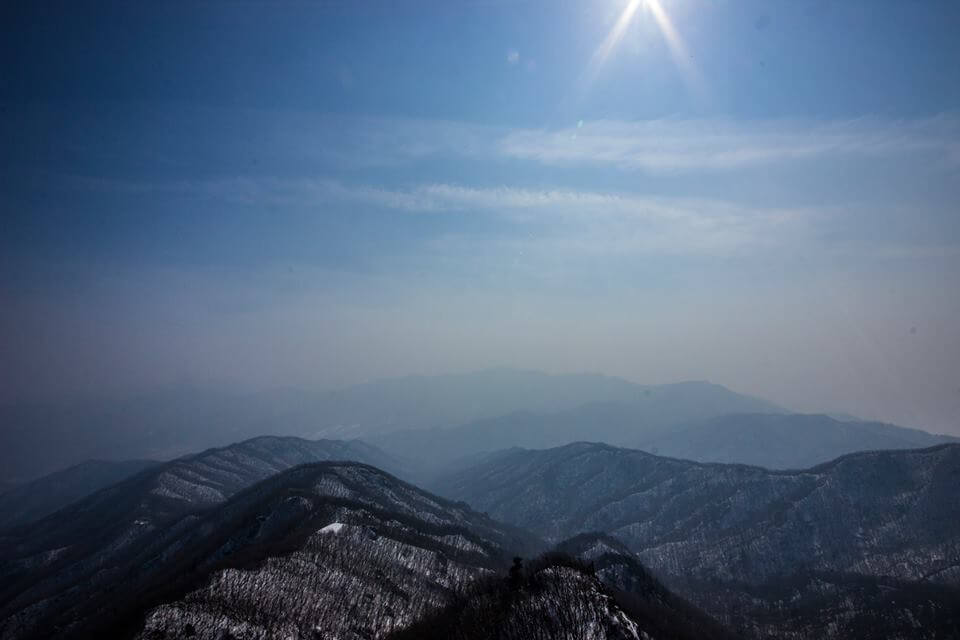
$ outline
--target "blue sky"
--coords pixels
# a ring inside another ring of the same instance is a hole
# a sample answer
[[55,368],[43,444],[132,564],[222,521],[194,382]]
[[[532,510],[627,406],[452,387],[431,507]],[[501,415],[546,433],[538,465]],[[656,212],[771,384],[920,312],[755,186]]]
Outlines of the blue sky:
[[960,10],[954,2],[680,0],[491,2],[84,3],[4,5],[0,43],[0,289],[4,400],[125,392],[182,382],[254,389],[283,385],[331,386],[387,375],[508,365],[557,371],[601,371],[645,382],[708,379],[803,410],[839,410],[960,434],[960,295],[960,43]]

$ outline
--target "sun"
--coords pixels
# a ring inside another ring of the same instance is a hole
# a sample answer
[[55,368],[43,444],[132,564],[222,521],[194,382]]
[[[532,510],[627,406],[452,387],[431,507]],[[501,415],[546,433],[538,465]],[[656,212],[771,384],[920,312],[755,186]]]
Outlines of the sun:
[[662,0],[629,0],[621,12],[611,30],[594,52],[590,65],[589,80],[596,76],[619,45],[639,10],[644,9],[650,13],[667,45],[674,64],[683,75],[688,84],[699,91],[703,84],[698,70],[686,44],[663,5]]

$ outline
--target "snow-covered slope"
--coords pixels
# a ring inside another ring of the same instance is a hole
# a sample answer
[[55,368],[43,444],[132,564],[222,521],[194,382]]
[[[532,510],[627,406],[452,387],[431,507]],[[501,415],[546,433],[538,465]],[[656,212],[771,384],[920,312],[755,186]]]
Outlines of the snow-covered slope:
[[390,636],[388,640],[519,640],[590,639],[603,640],[626,639],[664,640],[732,640],[736,637],[704,613],[671,593],[642,567],[633,554],[614,539],[600,535],[588,534],[563,543],[553,550],[526,562],[517,557],[507,576],[475,581],[445,608]]
[[320,637],[365,638],[383,635],[448,602],[453,591],[477,576],[494,572],[509,563],[507,548],[529,553],[541,544],[536,538],[495,522],[463,505],[438,498],[373,467],[352,462],[325,462],[299,466],[260,482],[218,506],[184,518],[164,530],[148,535],[114,561],[116,565],[68,591],[50,595],[36,591],[0,624],[0,637],[13,638],[72,637],[190,637],[211,638]]
[[[545,547],[540,539],[456,503],[434,496],[371,466],[352,462],[322,462],[298,466],[270,477],[205,510],[188,514],[165,528],[148,533],[83,582],[56,593],[37,588],[0,622],[0,637],[5,639],[64,638],[133,638],[151,640],[175,638],[264,640],[268,638],[366,640],[385,638],[577,638],[603,640],[726,640],[727,634],[691,634],[690,621],[708,618],[662,606],[673,597],[658,585],[652,598],[647,579],[627,585],[603,582],[613,563],[606,562],[603,575],[569,557],[550,552],[519,570],[515,554],[531,557]],[[647,576],[631,556],[633,575]]]
[[[629,615],[588,568],[569,563],[547,560],[514,582],[498,581],[481,585],[469,591],[446,609],[393,636],[389,640],[484,640],[492,638],[499,640],[654,640],[658,637],[646,633]],[[665,640],[672,636],[661,636]]]
[[106,584],[122,579],[120,573],[130,558],[138,554],[146,542],[158,535],[176,535],[176,528],[186,517],[217,505],[238,492],[278,472],[300,464],[322,460],[357,460],[389,467],[392,459],[373,447],[356,441],[308,441],[295,438],[263,437],[181,459],[155,467],[96,493],[36,522],[0,533],[0,619],[24,611],[43,613],[59,597],[67,597],[91,585]]
[[491,574],[508,562],[507,548],[530,549],[539,542],[459,505],[435,497],[368,465],[322,462],[288,471],[255,487],[207,515],[188,536],[181,536],[175,544],[187,546],[200,562],[193,573],[200,586],[149,611],[140,638],[175,637],[191,632],[198,638],[309,638],[317,637],[358,638],[381,637],[448,603],[454,592],[479,576]]
[[585,533],[559,543],[556,548],[560,552],[577,558],[589,565],[601,581],[616,597],[621,606],[629,612],[633,620],[651,637],[686,638],[696,638],[700,640],[729,640],[735,637],[715,620],[693,605],[670,591],[642,565],[637,556],[618,540],[608,535],[599,533]]
[[[741,465],[701,464],[597,444],[580,443],[549,450],[507,452],[436,484],[441,492],[552,539],[599,529],[619,538],[672,587],[712,613],[732,615],[733,594],[772,591],[793,575],[800,583],[792,596],[799,602],[823,585],[822,574],[833,575],[833,595],[847,593],[846,584],[859,579],[936,583],[949,591],[960,585],[960,495],[956,490],[960,477],[960,445],[945,445],[923,450],[857,453],[802,472],[777,472]],[[818,632],[829,626],[829,615],[843,615],[835,606],[833,614],[823,613]],[[820,604],[834,606],[828,598]]]

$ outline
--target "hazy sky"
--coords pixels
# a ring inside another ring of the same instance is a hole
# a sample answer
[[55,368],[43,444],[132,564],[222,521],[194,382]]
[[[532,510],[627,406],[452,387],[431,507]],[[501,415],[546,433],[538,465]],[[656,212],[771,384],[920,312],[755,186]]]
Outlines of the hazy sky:
[[837,410],[960,435],[960,4],[955,2],[730,0],[412,1],[256,2],[2,3],[0,25],[0,400],[54,399],[81,394],[120,393],[185,382],[255,389],[285,385],[327,387],[388,375],[513,366],[551,371],[597,371],[650,383],[703,378],[801,410]]

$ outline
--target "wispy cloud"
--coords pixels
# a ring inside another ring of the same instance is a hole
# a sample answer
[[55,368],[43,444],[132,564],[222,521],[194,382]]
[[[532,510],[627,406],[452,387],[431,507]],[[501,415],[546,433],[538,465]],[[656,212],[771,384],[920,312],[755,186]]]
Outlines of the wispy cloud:
[[640,195],[567,190],[539,190],[504,188],[480,189],[449,185],[431,185],[423,188],[422,192],[454,209],[480,211],[506,218],[531,233],[512,233],[507,243],[514,252],[535,251],[543,255],[593,255],[608,256],[638,254],[728,254],[744,250],[774,247],[801,232],[817,213],[798,209],[761,209],[719,200],[695,198],[659,198]]
[[[163,194],[209,202],[281,214],[286,211],[351,214],[374,209],[420,215],[484,216],[494,224],[464,225],[461,234],[487,234],[482,240],[528,245],[531,237],[557,251],[594,254],[658,253],[683,255],[720,254],[787,248],[806,253],[826,248],[846,255],[863,252],[879,256],[953,254],[952,241],[945,250],[937,241],[953,222],[951,177],[960,166],[960,118],[952,115],[912,120],[893,120],[876,117],[833,122],[693,120],[597,121],[566,129],[516,129],[442,121],[360,118],[310,120],[309,114],[294,114],[275,133],[282,141],[266,148],[297,146],[290,167],[263,175],[245,167],[241,175],[195,179],[187,174],[157,183],[115,178],[77,178],[67,186],[112,191],[155,202],[173,202]],[[417,233],[432,241],[455,224],[418,224]],[[831,178],[834,166],[857,168],[851,180]],[[598,168],[603,171],[545,171],[542,166]],[[703,181],[697,172],[726,172]],[[653,172],[638,182],[630,171]],[[664,173],[681,174],[678,179],[659,180]],[[775,165],[788,165],[789,171],[767,171]],[[315,149],[323,162],[309,155]],[[416,172],[401,167],[413,163]],[[559,187],[541,186],[548,180]]]
[[553,165],[592,165],[658,172],[670,172],[696,170],[729,170],[770,163],[853,154],[875,156],[922,153],[940,154],[952,162],[960,161],[960,120],[950,115],[936,118],[910,121],[871,119],[812,123],[791,121],[751,122],[747,123],[719,120],[699,120],[597,121],[557,130],[516,130],[500,139],[499,151],[506,156]]
[[[197,134],[187,139],[159,139],[136,152],[145,151],[143,162],[155,162],[159,152],[176,159],[167,164],[189,173],[222,163],[220,141],[206,131],[257,131],[258,136],[230,138],[229,158],[258,159],[262,167],[284,167],[280,173],[335,171],[379,171],[389,168],[417,165],[429,168],[431,162],[451,163],[466,159],[475,171],[482,164],[508,163],[516,170],[539,166],[590,166],[654,172],[726,171],[799,161],[849,157],[907,159],[926,153],[960,168],[960,114],[950,113],[931,118],[893,119],[878,116],[847,120],[742,120],[720,119],[587,120],[561,127],[525,128],[438,119],[352,116],[296,111],[247,110],[240,113],[222,113],[216,110],[191,110],[176,116],[191,123]],[[95,119],[84,138],[64,140],[76,153],[91,145],[98,157],[131,152],[127,147],[111,148],[115,137],[124,142],[134,136],[107,136],[112,124]],[[26,134],[15,120],[3,131],[15,141],[27,144]]]
[[[836,120],[738,120],[720,119],[586,120],[559,128],[511,128],[441,120],[359,118],[336,122],[338,134],[322,136],[324,151],[350,163],[394,165],[430,157],[456,156],[493,160],[524,160],[552,166],[593,166],[660,172],[735,170],[785,162],[849,157],[901,159],[918,154],[930,154],[960,168],[960,114],[949,113],[934,117],[911,119],[892,119],[879,116]],[[304,124],[288,144],[318,144],[322,140],[308,132],[316,128]],[[349,148],[340,149],[336,142],[342,137]]]
[[273,180],[263,181],[227,181],[197,186],[208,196],[225,198],[250,205],[284,205],[303,209],[358,205],[415,213],[436,213],[491,216],[504,222],[504,235],[514,235],[527,244],[533,236],[541,242],[548,240],[553,248],[585,253],[622,253],[637,251],[678,253],[697,252],[727,252],[749,247],[769,247],[780,243],[787,232],[794,234],[817,213],[798,209],[752,207],[725,201],[699,198],[657,198],[633,194],[557,189],[531,189],[507,187],[480,188],[453,184],[425,184],[403,189],[387,189],[363,185],[348,185],[328,179]]

